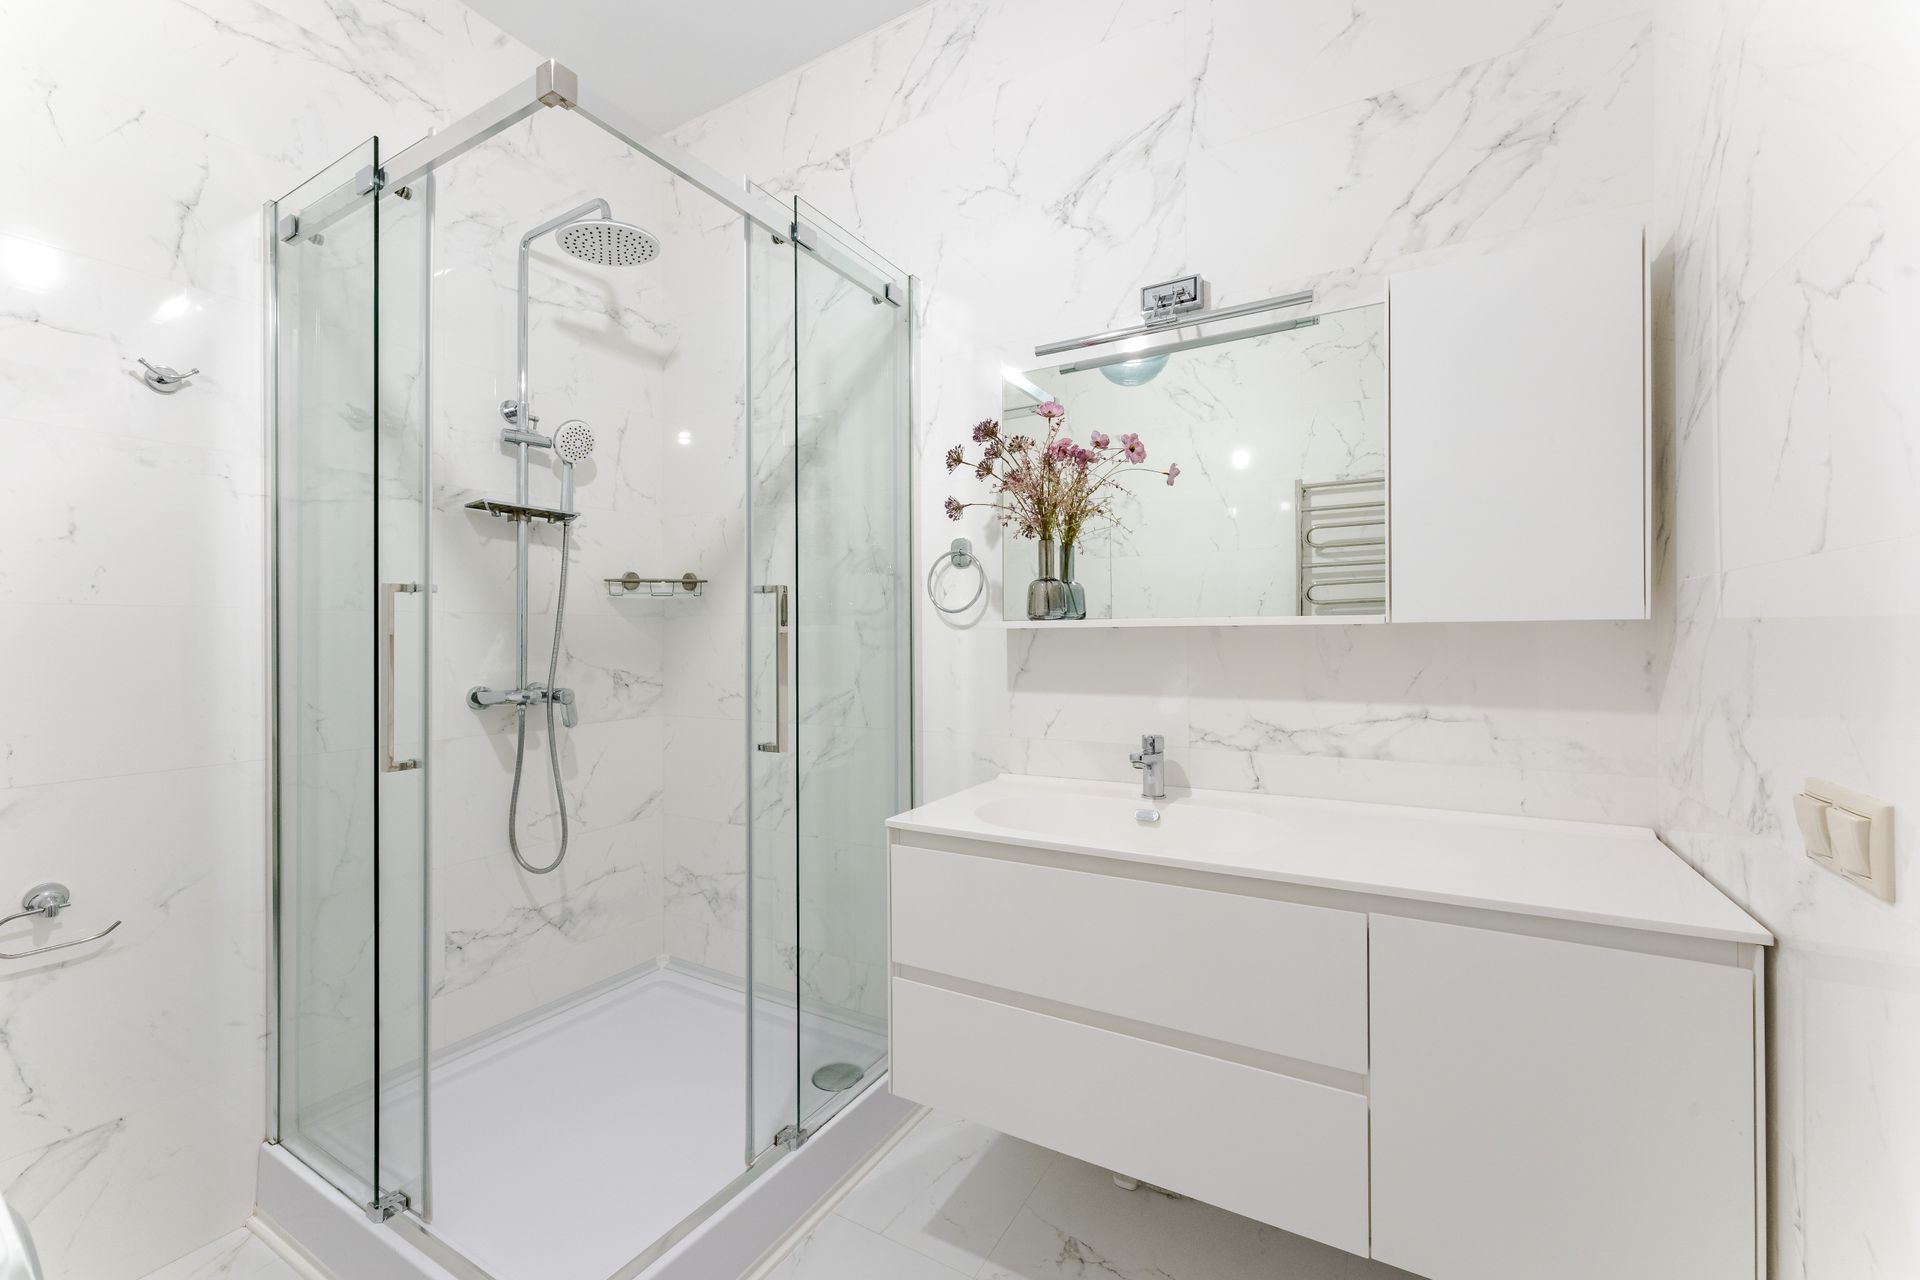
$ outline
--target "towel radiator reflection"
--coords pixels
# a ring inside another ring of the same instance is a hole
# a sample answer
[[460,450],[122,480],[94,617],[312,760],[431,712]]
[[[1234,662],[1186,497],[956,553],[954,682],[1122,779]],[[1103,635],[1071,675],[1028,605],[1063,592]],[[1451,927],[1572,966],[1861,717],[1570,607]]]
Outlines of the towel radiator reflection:
[[1297,609],[1300,616],[1376,615],[1384,612],[1386,601],[1386,509],[1384,476],[1377,475],[1325,481],[1298,481],[1295,487]]

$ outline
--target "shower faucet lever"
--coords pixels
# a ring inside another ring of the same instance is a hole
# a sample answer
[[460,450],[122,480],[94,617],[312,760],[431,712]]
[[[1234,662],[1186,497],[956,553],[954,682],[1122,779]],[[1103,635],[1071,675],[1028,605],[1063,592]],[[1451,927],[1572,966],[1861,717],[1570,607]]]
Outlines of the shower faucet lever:
[[575,690],[566,687],[550,690],[537,682],[523,688],[504,690],[496,690],[481,686],[470,688],[466,701],[471,709],[480,710],[496,706],[512,706],[535,707],[550,702],[560,706],[563,722],[570,728],[575,726],[577,715]]

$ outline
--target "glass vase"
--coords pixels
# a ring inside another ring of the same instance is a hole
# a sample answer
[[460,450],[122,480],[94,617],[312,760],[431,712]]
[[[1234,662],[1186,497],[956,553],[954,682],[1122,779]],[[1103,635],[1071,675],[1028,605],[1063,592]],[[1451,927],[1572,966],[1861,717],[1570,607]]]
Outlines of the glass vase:
[[1061,577],[1061,547],[1055,539],[1042,539],[1037,541],[1038,556],[1037,575],[1029,584],[1027,592],[1027,615],[1029,620],[1040,621],[1064,620],[1070,616],[1073,598],[1069,583]]
[[1084,620],[1086,616],[1086,595],[1084,587],[1077,581],[1075,570],[1075,546],[1071,543],[1060,546],[1059,577],[1066,584],[1068,595],[1067,610],[1063,617],[1069,620]]

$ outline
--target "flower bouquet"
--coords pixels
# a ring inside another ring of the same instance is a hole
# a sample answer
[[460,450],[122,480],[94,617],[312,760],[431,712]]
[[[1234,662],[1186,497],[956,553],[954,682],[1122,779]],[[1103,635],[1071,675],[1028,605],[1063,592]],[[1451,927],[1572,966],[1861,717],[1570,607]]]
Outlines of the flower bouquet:
[[1172,486],[1181,470],[1171,463],[1164,471],[1145,467],[1146,450],[1137,434],[1122,434],[1117,444],[1104,433],[1094,430],[1083,447],[1064,432],[1066,410],[1050,399],[1034,411],[1047,424],[1044,438],[1002,434],[1001,423],[986,419],[972,428],[971,441],[982,449],[978,459],[969,460],[965,443],[953,446],[945,457],[949,474],[966,465],[991,489],[990,499],[967,503],[950,496],[944,507],[954,521],[972,507],[987,507],[996,512],[1003,525],[1038,543],[1038,575],[1028,589],[1028,617],[1035,620],[1084,619],[1086,595],[1074,580],[1074,551],[1085,531],[1113,518],[1112,498],[1125,490],[1121,477],[1138,471],[1161,476]]

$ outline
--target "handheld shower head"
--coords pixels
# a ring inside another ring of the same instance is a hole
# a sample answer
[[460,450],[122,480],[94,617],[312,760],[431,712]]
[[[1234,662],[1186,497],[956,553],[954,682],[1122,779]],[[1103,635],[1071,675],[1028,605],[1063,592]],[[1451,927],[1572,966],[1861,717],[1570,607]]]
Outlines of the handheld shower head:
[[572,419],[565,422],[556,430],[552,439],[552,445],[556,454],[564,463],[571,465],[584,461],[591,455],[594,445],[593,429],[583,420]]
[[562,510],[573,511],[575,465],[591,457],[594,445],[593,430],[584,420],[572,419],[560,425],[552,437],[552,449],[563,465],[562,494]]
[[660,247],[656,238],[639,227],[607,218],[578,221],[562,226],[557,233],[558,242],[567,253],[583,261],[604,266],[628,266],[646,264],[658,255]]

